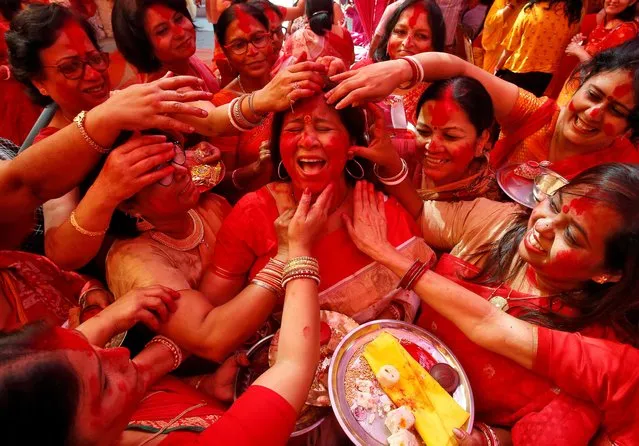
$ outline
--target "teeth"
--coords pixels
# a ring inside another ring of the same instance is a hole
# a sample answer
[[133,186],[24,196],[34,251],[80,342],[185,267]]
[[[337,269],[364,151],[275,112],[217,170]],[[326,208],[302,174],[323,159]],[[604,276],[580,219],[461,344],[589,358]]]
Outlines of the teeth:
[[302,158],[298,160],[299,162],[308,163],[324,163],[324,160],[320,159],[308,159]]
[[581,130],[585,132],[590,132],[595,130],[597,129],[593,127],[588,125],[582,120],[578,117],[576,117],[575,122],[575,126]]
[[428,157],[427,159],[429,163],[434,164],[444,164],[449,162],[449,160],[441,159],[435,159]]
[[541,245],[538,241],[537,239],[538,235],[535,229],[533,228],[530,233],[528,240],[531,245],[537,249],[544,251]]

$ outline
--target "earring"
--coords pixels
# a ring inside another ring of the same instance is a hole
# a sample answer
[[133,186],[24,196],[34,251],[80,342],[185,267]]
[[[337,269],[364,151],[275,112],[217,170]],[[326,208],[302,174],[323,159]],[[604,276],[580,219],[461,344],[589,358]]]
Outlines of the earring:
[[278,178],[283,181],[290,179],[290,177],[286,171],[282,161],[278,164],[277,172]]
[[47,91],[43,88],[41,90],[40,88],[40,93],[45,96],[47,95]]
[[[346,172],[355,180],[359,180],[363,179],[365,175],[365,171],[363,167],[360,162],[355,159],[351,159],[346,163],[345,168]],[[360,171],[360,175],[355,175],[349,168],[349,167],[348,163],[351,162],[355,164]]]
[[137,219],[136,220],[136,226],[137,230],[141,232],[145,232],[150,230],[154,228],[154,226],[140,215],[138,214],[132,216]]
[[609,276],[607,275],[602,275],[602,276],[592,279],[597,283],[601,285],[601,284],[605,284],[609,280]]

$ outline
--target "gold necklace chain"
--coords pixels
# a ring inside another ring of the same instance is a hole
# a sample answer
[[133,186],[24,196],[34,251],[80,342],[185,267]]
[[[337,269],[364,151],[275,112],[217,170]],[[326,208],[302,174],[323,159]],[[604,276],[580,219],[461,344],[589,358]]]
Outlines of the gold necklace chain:
[[188,216],[192,219],[194,226],[192,233],[184,239],[175,239],[161,232],[153,230],[149,233],[151,238],[161,244],[175,250],[182,251],[188,251],[203,243],[206,244],[204,237],[204,225],[201,218],[197,212],[192,209],[188,211]]

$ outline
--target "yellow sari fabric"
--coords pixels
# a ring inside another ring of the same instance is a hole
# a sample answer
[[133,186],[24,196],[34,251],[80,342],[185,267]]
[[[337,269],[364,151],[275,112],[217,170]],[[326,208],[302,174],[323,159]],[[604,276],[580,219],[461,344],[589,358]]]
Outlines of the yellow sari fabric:
[[497,63],[504,48],[502,43],[508,34],[525,2],[521,2],[514,5],[514,9],[507,6],[509,0],[495,0],[486,16],[482,33],[482,38],[481,45],[484,50],[483,69],[493,74]]

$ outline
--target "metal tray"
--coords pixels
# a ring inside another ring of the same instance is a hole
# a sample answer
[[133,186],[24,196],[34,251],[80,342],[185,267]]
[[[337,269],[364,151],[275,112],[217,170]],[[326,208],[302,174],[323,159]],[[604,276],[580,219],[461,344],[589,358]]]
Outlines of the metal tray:
[[498,184],[505,194],[514,201],[528,208],[534,208],[537,203],[533,194],[533,188],[534,184],[533,180],[528,179],[515,174],[514,171],[520,164],[518,163],[505,166],[497,170],[496,177]]

